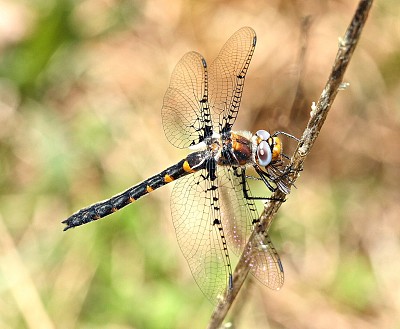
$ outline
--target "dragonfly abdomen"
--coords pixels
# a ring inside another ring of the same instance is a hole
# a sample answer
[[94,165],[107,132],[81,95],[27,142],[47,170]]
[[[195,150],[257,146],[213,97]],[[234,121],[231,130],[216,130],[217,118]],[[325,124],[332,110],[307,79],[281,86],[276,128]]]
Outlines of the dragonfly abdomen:
[[96,203],[84,208],[72,215],[61,223],[66,224],[64,231],[74,227],[82,225],[102,218],[115,212],[145,195],[175,180],[188,174],[193,173],[200,169],[201,169],[201,161],[204,157],[203,152],[196,152],[191,154],[186,158],[180,161],[176,164],[140,183],[132,187],[121,193],[114,196],[109,199]]

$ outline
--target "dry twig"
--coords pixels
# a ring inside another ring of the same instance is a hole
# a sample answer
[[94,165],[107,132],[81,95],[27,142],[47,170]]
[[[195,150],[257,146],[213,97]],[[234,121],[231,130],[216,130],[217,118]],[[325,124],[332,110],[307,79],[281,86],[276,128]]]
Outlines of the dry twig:
[[[339,39],[339,48],[334,62],[333,67],[327,82],[316,105],[312,110],[310,114],[310,119],[291,159],[290,165],[292,169],[290,176],[290,181],[294,183],[303,167],[304,162],[316,140],[333,102],[341,86],[344,74],[352,56],[369,13],[373,0],[361,0],[343,38]],[[212,315],[208,328],[211,329],[219,328],[238,293],[249,271],[249,268],[243,255],[240,259],[233,275],[233,287],[225,297],[224,299],[219,302]],[[261,216],[261,225],[260,230],[255,230],[249,239],[249,244],[254,243],[255,237],[260,231],[268,229],[274,217],[281,205],[283,201],[269,201],[265,206],[264,211]],[[280,191],[276,191],[271,197],[276,200],[285,199],[285,194]]]

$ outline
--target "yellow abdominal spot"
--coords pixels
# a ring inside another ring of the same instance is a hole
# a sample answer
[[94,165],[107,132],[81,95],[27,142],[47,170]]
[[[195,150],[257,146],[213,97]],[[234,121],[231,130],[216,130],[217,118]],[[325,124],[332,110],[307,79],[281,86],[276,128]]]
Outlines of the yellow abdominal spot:
[[167,183],[169,183],[173,181],[175,179],[173,177],[167,174],[164,176],[164,181]]
[[192,173],[196,171],[192,169],[187,161],[185,161],[183,165],[183,169],[185,172]]

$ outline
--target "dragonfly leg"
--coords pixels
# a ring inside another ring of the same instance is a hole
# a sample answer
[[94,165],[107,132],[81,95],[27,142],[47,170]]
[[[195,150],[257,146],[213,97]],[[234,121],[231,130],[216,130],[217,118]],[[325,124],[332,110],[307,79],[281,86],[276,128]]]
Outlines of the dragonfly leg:
[[285,200],[286,199],[268,197],[264,196],[253,196],[249,194],[248,186],[246,182],[246,178],[251,178],[257,180],[262,180],[271,192],[275,192],[277,189],[277,187],[272,186],[270,182],[267,179],[267,178],[272,180],[267,173],[264,173],[265,175],[266,176],[260,175],[260,177],[249,176],[245,174],[245,170],[243,170],[240,175],[241,177],[241,183],[244,197],[249,200],[262,200],[279,201],[284,202]]

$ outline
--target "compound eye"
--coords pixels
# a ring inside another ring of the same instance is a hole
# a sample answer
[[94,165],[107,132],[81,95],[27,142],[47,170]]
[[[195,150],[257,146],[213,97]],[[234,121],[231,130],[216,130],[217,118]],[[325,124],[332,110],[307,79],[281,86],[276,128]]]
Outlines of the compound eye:
[[270,146],[266,141],[261,141],[258,146],[257,149],[257,156],[259,165],[264,166],[264,167],[270,164],[270,163],[272,159],[272,155],[271,151]]
[[270,138],[270,134],[267,131],[263,130],[258,130],[256,133],[257,136],[261,138],[261,139],[265,141],[269,139]]

